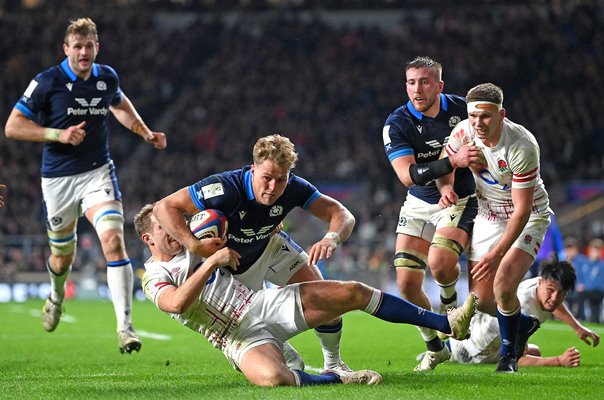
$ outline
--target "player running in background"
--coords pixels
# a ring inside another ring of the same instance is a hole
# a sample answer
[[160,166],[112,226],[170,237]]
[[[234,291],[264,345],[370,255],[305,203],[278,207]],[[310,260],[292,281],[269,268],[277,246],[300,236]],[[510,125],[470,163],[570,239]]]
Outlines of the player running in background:
[[239,281],[230,273],[244,267],[244,257],[232,248],[212,249],[212,254],[204,260],[186,249],[163,229],[153,214],[153,204],[143,207],[133,220],[138,235],[151,251],[151,257],[145,264],[146,271],[143,277],[143,288],[147,297],[159,308],[187,327],[205,336],[211,344],[221,350],[234,368],[242,372],[250,383],[261,386],[298,386],[345,383],[378,384],[382,379],[381,374],[370,370],[352,371],[341,369],[323,371],[319,376],[305,373],[302,368],[293,368],[287,365],[282,349],[285,340],[314,327],[321,326],[351,310],[361,310],[388,322],[417,324],[435,329],[459,338],[465,337],[474,311],[475,298],[471,293],[461,308],[449,310],[447,316],[430,312],[405,301],[358,282],[314,281],[277,288],[254,291]]
[[[576,278],[574,267],[567,261],[556,261],[548,260],[542,263],[538,277],[521,281],[517,292],[523,312],[537,317],[541,325],[553,316],[570,326],[581,340],[594,347],[599,346],[599,335],[582,325],[573,315],[564,303],[568,293],[574,289]],[[489,363],[497,363],[499,358],[499,352],[501,345],[501,339],[497,318],[485,313],[477,312],[471,322],[470,329],[473,335],[467,340],[460,341],[453,339],[448,341],[453,361],[466,364]],[[518,361],[519,366],[553,366],[576,367],[580,366],[580,353],[574,346],[569,348],[559,355],[552,357],[542,357],[538,346],[529,343]]]
[[[350,236],[356,221],[348,209],[336,200],[319,192],[316,187],[291,172],[297,160],[294,144],[287,138],[280,135],[270,135],[259,139],[253,149],[253,164],[234,171],[227,171],[207,177],[166,197],[156,204],[154,214],[167,232],[193,253],[203,257],[208,256],[226,243],[221,238],[198,240],[189,230],[184,217],[206,209],[218,209],[228,217],[229,223],[226,245],[241,255],[240,266],[230,271],[237,275],[237,279],[253,290],[263,289],[265,279],[278,286],[293,283],[323,279],[316,265],[319,260],[329,259],[339,244]],[[300,207],[328,224],[327,234],[311,247],[308,254],[284,232],[274,233],[289,212],[296,207]],[[340,341],[342,330],[342,321],[339,317],[330,323],[315,327],[315,331],[320,340],[324,356],[324,370],[350,370],[340,358]],[[290,364],[303,365],[300,357],[290,345],[286,344],[286,355]]]
[[66,282],[74,260],[77,237],[76,233],[77,221],[82,214],[95,227],[107,262],[107,278],[117,320],[119,348],[122,353],[140,349],[142,344],[132,327],[131,308],[133,284],[133,270],[125,248],[123,233],[123,209],[114,166],[109,153],[108,110],[123,125],[159,150],[166,147],[165,133],[151,131],[145,124],[126,95],[121,91],[117,74],[110,66],[94,63],[100,48],[96,25],[90,18],[80,18],[70,23],[66,30],[63,47],[66,58],[60,64],[38,74],[32,81],[12,111],[6,124],[5,133],[8,138],[27,141],[44,142],[41,171],[43,195],[51,254],[47,264],[52,289],[43,308],[42,321],[44,329],[51,332],[56,329],[62,313]]
[[[497,316],[502,342],[497,372],[513,373],[517,371],[517,358],[521,356],[524,346],[516,346],[526,342],[534,327],[535,320],[522,313],[517,293],[518,286],[532,264],[551,220],[548,195],[540,177],[540,151],[536,139],[526,128],[507,119],[503,103],[503,90],[490,82],[472,87],[466,96],[468,118],[457,125],[451,135],[445,150],[449,157],[454,156],[457,163],[461,157],[468,163],[475,176],[479,207],[474,226],[469,254],[470,266],[470,290],[476,291],[479,301],[478,310]],[[439,181],[442,196],[440,204],[445,210],[457,203],[457,197],[451,186],[452,173]]]
[[[422,308],[431,309],[430,301],[422,287],[426,268],[430,268],[431,273],[440,288],[441,314],[448,307],[456,305],[457,295],[455,286],[460,274],[458,260],[468,243],[473,221],[477,208],[474,180],[470,171],[462,168],[456,170],[455,191],[460,198],[455,207],[444,210],[437,205],[441,196],[433,179],[454,170],[448,159],[439,159],[442,149],[446,144],[452,128],[466,116],[466,103],[462,97],[443,93],[442,68],[441,64],[427,57],[419,57],[406,64],[406,88],[409,101],[392,112],[386,121],[383,130],[383,140],[387,156],[399,179],[409,190],[399,216],[394,263],[397,275],[397,284],[403,297]],[[450,357],[449,351],[433,329],[419,328],[427,347],[427,355],[414,370],[418,371],[430,371]]]

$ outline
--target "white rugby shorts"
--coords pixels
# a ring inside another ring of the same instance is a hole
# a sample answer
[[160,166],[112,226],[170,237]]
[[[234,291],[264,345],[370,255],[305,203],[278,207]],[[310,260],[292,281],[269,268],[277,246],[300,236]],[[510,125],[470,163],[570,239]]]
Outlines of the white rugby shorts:
[[304,317],[300,294],[300,284],[294,284],[279,288],[265,289],[257,292],[250,308],[243,318],[238,328],[232,335],[223,352],[233,367],[239,371],[239,366],[246,352],[262,344],[272,343],[283,350],[283,343],[292,337],[309,329],[308,325]]
[[70,176],[49,178],[42,178],[41,187],[46,210],[47,226],[51,231],[58,231],[66,228],[84,214],[87,209],[101,203],[109,201],[121,200],[121,194],[119,190],[113,162],[110,162],[96,169],[79,174]]
[[[494,247],[499,240],[505,229],[508,221],[491,221],[480,217],[476,217],[474,225],[474,229],[472,234],[471,243],[468,253],[468,259],[471,261],[478,261]],[[531,214],[530,218],[522,232],[511,247],[517,248],[527,253],[534,259],[538,252],[550,223],[550,219],[549,214],[545,215]]]
[[437,204],[430,204],[408,193],[406,200],[400,210],[396,233],[422,238],[427,241],[431,241],[437,229],[448,227],[455,227],[463,230],[470,234],[472,229],[472,224],[477,212],[477,200],[475,194],[458,200],[456,205],[443,209]]

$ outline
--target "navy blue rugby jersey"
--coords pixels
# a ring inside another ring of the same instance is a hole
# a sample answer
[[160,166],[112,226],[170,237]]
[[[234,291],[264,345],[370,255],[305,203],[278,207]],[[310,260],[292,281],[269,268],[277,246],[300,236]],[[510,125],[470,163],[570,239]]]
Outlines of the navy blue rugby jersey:
[[85,121],[86,136],[82,143],[77,146],[55,142],[44,142],[41,171],[42,177],[70,176],[97,168],[110,160],[109,150],[107,117],[110,105],[119,105],[123,99],[117,74],[110,66],[93,63],[91,76],[85,81],[75,76],[66,59],[60,64],[52,67],[36,76],[14,107],[32,120],[45,127],[64,129]]
[[189,187],[189,194],[199,210],[210,209],[217,209],[223,212],[228,218],[227,246],[237,251],[241,256],[240,265],[236,271],[229,269],[234,274],[240,274],[248,270],[262,254],[267,246],[273,231],[291,210],[298,206],[306,210],[321,194],[318,189],[307,181],[291,173],[284,194],[272,205],[268,206],[260,204],[255,200],[252,185],[251,166],[247,166],[242,169],[224,172],[205,178]]
[[[441,110],[435,118],[428,117],[415,110],[411,101],[393,111],[386,120],[383,130],[383,140],[386,153],[390,162],[399,157],[407,155],[414,155],[416,163],[423,163],[438,160],[443,149],[447,143],[451,132],[456,124],[467,117],[467,111],[465,99],[457,95],[441,94]],[[475,192],[475,183],[471,171],[466,168],[458,168],[455,173],[455,181],[454,190],[461,199]],[[434,181],[423,186],[415,185],[409,189],[409,193],[431,204],[437,204],[441,196]]]

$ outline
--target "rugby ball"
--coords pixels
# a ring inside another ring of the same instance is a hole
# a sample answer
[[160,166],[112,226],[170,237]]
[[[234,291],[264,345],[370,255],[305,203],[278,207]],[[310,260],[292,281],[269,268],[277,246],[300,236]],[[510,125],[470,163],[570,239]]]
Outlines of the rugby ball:
[[206,209],[192,216],[189,222],[189,228],[197,239],[214,238],[221,238],[226,234],[228,227],[228,221],[225,215],[221,211],[214,209]]

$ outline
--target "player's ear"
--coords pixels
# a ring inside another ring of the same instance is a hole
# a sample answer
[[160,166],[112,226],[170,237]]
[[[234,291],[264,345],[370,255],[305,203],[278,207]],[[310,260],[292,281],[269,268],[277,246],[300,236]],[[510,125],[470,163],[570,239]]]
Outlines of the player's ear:
[[145,244],[149,246],[154,245],[154,243],[150,233],[146,232],[141,235],[141,239]]

